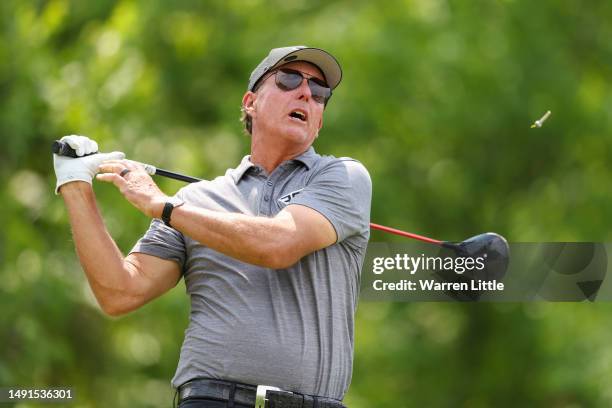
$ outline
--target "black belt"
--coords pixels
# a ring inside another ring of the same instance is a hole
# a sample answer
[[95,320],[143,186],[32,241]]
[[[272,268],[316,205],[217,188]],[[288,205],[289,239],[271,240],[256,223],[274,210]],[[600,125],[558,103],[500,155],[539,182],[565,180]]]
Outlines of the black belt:
[[185,400],[197,398],[205,398],[228,402],[233,400],[234,404],[241,404],[259,408],[346,408],[340,401],[328,398],[284,391],[274,387],[249,385],[220,380],[202,379],[194,379],[180,386],[178,390],[179,403]]

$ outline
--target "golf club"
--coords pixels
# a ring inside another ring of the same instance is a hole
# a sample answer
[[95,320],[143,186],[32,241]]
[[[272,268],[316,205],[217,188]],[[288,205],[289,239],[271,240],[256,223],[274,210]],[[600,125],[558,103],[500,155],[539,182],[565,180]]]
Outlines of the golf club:
[[[482,252],[485,248],[496,252],[498,256],[506,258],[506,265],[508,254],[508,245],[505,239],[501,235],[494,233],[486,233],[475,236],[458,243],[443,241],[385,226],[373,223],[369,223],[372,230],[373,229],[400,236],[413,239],[451,249],[459,256],[472,256]],[[162,169],[157,168],[149,164],[141,163],[145,168],[148,174],[161,176],[177,180],[191,183],[201,181],[201,179]],[[58,155],[67,157],[78,158],[76,151],[69,146],[68,143],[56,140],[52,145],[52,152]]]

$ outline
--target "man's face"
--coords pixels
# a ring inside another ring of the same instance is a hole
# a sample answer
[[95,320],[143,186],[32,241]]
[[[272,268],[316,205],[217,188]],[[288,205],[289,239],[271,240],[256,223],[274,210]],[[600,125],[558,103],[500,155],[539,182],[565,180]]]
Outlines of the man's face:
[[[262,137],[266,140],[273,140],[280,143],[284,141],[298,148],[307,148],[312,144],[322,126],[324,105],[313,100],[311,92],[306,80],[302,80],[301,84],[296,89],[287,91],[280,89],[275,82],[275,73],[265,79],[255,94],[248,92],[242,100],[246,108],[251,107],[252,111],[247,111],[253,119],[253,137]],[[324,77],[318,67],[306,62],[298,61],[286,64],[281,67],[302,72],[306,78],[315,77],[324,81]],[[296,112],[300,113],[303,118],[297,118]]]

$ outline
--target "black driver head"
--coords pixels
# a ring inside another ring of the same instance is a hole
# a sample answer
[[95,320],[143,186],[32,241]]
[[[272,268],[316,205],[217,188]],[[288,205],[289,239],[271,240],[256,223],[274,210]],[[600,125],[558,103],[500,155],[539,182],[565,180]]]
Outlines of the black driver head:
[[[495,233],[485,233],[467,239],[458,243],[445,242],[441,246],[442,248],[438,256],[445,258],[453,258],[456,265],[464,264],[464,271],[460,273],[459,268],[438,270],[435,273],[442,282],[463,282],[467,283],[468,290],[452,291],[445,292],[454,299],[464,301],[474,301],[479,299],[482,294],[480,290],[472,290],[472,282],[478,283],[478,281],[487,282],[495,281],[499,282],[503,280],[509,263],[509,247],[505,238]],[[467,268],[466,260],[470,258],[474,260],[469,262],[473,267]]]

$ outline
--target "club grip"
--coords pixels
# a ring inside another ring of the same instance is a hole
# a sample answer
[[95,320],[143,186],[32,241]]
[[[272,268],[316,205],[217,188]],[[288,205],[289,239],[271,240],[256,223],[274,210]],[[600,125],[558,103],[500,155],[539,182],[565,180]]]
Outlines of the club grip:
[[74,158],[87,156],[93,154],[97,153],[92,153],[82,156],[77,156],[76,151],[67,143],[59,140],[55,140],[52,145],[52,152],[57,155],[62,156]]

